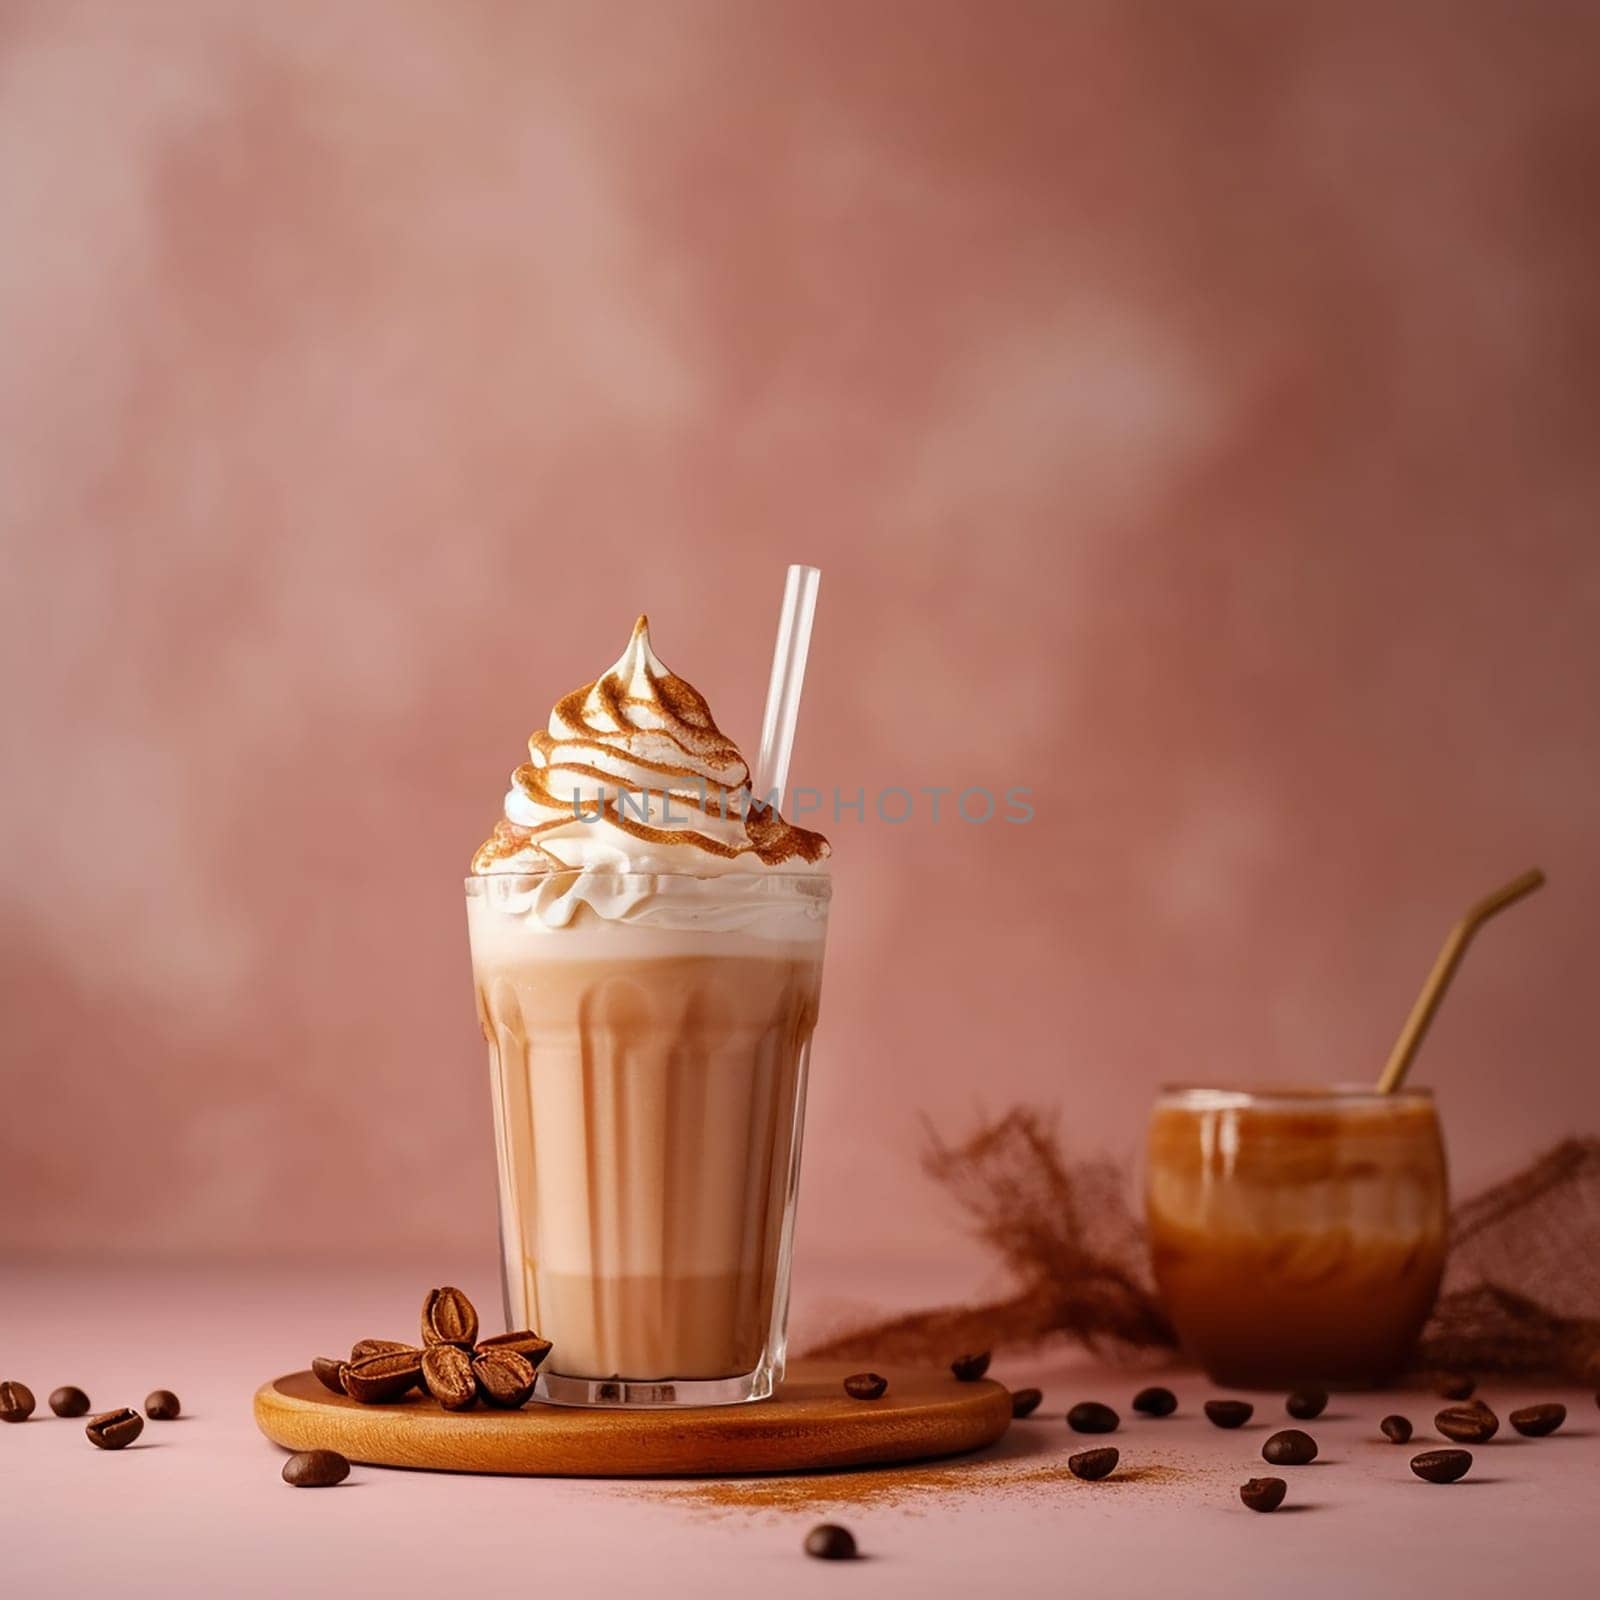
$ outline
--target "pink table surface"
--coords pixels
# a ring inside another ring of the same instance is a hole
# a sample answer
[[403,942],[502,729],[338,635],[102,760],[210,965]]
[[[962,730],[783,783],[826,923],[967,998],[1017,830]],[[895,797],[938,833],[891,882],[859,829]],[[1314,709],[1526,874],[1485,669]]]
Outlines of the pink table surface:
[[[0,1265],[0,1376],[29,1383],[44,1415],[0,1432],[0,1594],[30,1596],[367,1594],[437,1596],[699,1596],[1063,1594],[1225,1596],[1290,1591],[1297,1597],[1591,1595],[1600,1583],[1600,1412],[1587,1392],[1485,1386],[1500,1411],[1535,1398],[1562,1398],[1572,1411],[1566,1429],[1546,1441],[1506,1433],[1477,1451],[1473,1474],[1458,1486],[1423,1485],[1406,1470],[1411,1451],[1378,1440],[1377,1417],[1395,1409],[1426,1426],[1440,1402],[1416,1392],[1338,1398],[1315,1424],[1322,1460],[1288,1470],[1291,1509],[1260,1517],[1238,1504],[1236,1484],[1266,1471],[1259,1444],[1284,1419],[1279,1396],[1258,1396],[1258,1419],[1237,1434],[1216,1431],[1198,1413],[1209,1387],[1194,1374],[1168,1375],[1182,1409],[1164,1422],[1132,1418],[1125,1403],[1144,1375],[1100,1368],[1076,1355],[997,1361],[996,1376],[1046,1388],[1044,1413],[934,1488],[840,1508],[728,1509],[702,1484],[479,1478],[360,1468],[335,1491],[293,1491],[279,1480],[282,1453],[254,1429],[249,1400],[259,1382],[358,1335],[406,1335],[429,1270],[133,1269]],[[93,1450],[78,1423],[51,1417],[44,1396],[63,1382],[84,1386],[97,1407],[140,1403],[151,1387],[173,1387],[186,1404],[182,1421],[148,1425],[139,1443],[118,1455]],[[806,1529],[829,1516],[852,1527],[867,1559],[845,1568],[806,1559],[799,1550]],[[1071,1449],[1108,1441],[1122,1449],[1124,1478],[1091,1485],[1053,1475]],[[1106,1398],[1125,1413],[1115,1437],[1085,1441],[1064,1428],[1062,1412],[1079,1398]],[[860,1273],[806,1285],[812,1308],[859,1299]]]

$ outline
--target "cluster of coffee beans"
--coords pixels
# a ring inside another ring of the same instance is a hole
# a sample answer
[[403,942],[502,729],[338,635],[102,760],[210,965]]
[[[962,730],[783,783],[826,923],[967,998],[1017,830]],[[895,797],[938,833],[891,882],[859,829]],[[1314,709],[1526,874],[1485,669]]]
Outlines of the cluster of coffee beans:
[[[1446,1439],[1456,1443],[1486,1443],[1499,1430],[1499,1417],[1480,1399],[1474,1398],[1475,1382],[1470,1376],[1449,1373],[1437,1380],[1437,1393],[1454,1403],[1437,1412],[1433,1426]],[[1409,1461],[1411,1471],[1426,1482],[1455,1483],[1471,1469],[1472,1453],[1459,1447],[1423,1450]],[[1272,1433],[1262,1445],[1261,1455],[1269,1464],[1289,1467],[1306,1465],[1318,1459],[1318,1442],[1304,1429],[1290,1428]],[[1543,1437],[1560,1429],[1566,1418],[1566,1407],[1554,1402],[1524,1407],[1509,1414],[1510,1426],[1526,1437]],[[1101,1401],[1085,1400],[1073,1404],[1066,1413],[1067,1424],[1075,1433],[1114,1433],[1122,1422],[1116,1410]],[[1240,1500],[1252,1510],[1269,1513],[1283,1504],[1289,1487],[1283,1478],[1252,1478],[1239,1488]],[[1238,1430],[1252,1419],[1256,1407],[1249,1401],[1218,1397],[1203,1402],[1203,1413],[1214,1426],[1226,1430]],[[1068,1469],[1080,1479],[1097,1480],[1111,1475],[1118,1463],[1118,1451],[1104,1447],[1069,1456]],[[1310,1421],[1322,1415],[1330,1399],[1325,1389],[1307,1386],[1290,1391],[1284,1403],[1286,1413],[1297,1421]],[[1131,1401],[1132,1410],[1147,1418],[1166,1418],[1177,1412],[1178,1399],[1169,1388],[1153,1386],[1140,1390]],[[1378,1423],[1382,1436],[1391,1443],[1404,1444],[1411,1442],[1414,1427],[1408,1418],[1391,1413]],[[1039,1389],[1023,1389],[1012,1392],[1013,1417],[1027,1417],[1037,1410],[1043,1397]]]
[[[145,1397],[143,1412],[128,1406],[90,1416],[85,1428],[86,1439],[98,1449],[119,1452],[141,1437],[146,1420],[161,1422],[177,1420],[183,1412],[180,1398],[170,1389],[156,1389]],[[349,1474],[349,1462],[335,1452],[318,1450],[291,1455],[283,1469],[284,1480],[297,1487],[328,1487],[341,1481]],[[28,1422],[36,1410],[36,1399],[28,1385],[12,1380],[0,1381],[0,1419],[8,1423]],[[91,1399],[80,1387],[69,1385],[57,1388],[48,1396],[49,1409],[59,1418],[74,1419],[86,1416],[91,1410]]]
[[328,1390],[366,1404],[390,1404],[407,1398],[414,1389],[432,1396],[446,1412],[471,1410],[480,1401],[499,1409],[519,1409],[532,1396],[537,1368],[553,1346],[530,1329],[480,1337],[478,1312],[462,1290],[447,1286],[429,1290],[423,1300],[420,1325],[421,1344],[372,1338],[357,1340],[348,1359],[314,1356],[310,1370]]
[[[171,1390],[159,1389],[146,1396],[143,1415],[133,1408],[125,1407],[93,1416],[84,1428],[87,1439],[98,1448],[115,1451],[126,1447],[141,1435],[146,1417],[155,1421],[176,1420],[181,1412],[181,1402]],[[0,1381],[0,1422],[25,1423],[36,1410],[35,1396],[27,1385],[13,1380]],[[87,1415],[91,1405],[88,1395],[75,1385],[58,1387],[48,1396],[48,1406],[58,1418],[74,1419]]]
[[[1440,1411],[1434,1423],[1445,1438],[1487,1440],[1498,1429],[1498,1419],[1482,1401],[1473,1401],[1473,1380],[1452,1375],[1441,1386],[1441,1396],[1459,1402]],[[1289,1428],[1273,1432],[1262,1444],[1262,1459],[1275,1466],[1298,1467],[1318,1459],[1318,1442],[1302,1428]],[[1411,1471],[1427,1482],[1456,1482],[1471,1468],[1472,1458],[1467,1450],[1446,1448],[1423,1451],[1410,1460]],[[860,1554],[852,1532],[839,1524],[823,1523],[809,1530],[802,1547],[809,1557],[828,1561],[853,1560]],[[1074,1402],[1065,1415],[1070,1430],[1083,1434],[1106,1434],[1118,1431],[1122,1419],[1113,1407],[1097,1399]],[[1509,1414],[1512,1427],[1528,1437],[1540,1437],[1558,1430],[1567,1415],[1561,1404],[1549,1403],[1524,1408]],[[1254,1477],[1239,1488],[1240,1501],[1253,1512],[1270,1513],[1286,1501],[1288,1483],[1282,1477]],[[1119,1450],[1103,1446],[1071,1454],[1067,1465],[1074,1476],[1087,1482],[1108,1478],[1119,1465]],[[1236,1430],[1250,1421],[1256,1408],[1249,1402],[1227,1397],[1204,1401],[1204,1414],[1215,1427]],[[1170,1417],[1178,1410],[1178,1397],[1165,1386],[1148,1386],[1133,1396],[1130,1409],[1149,1420]],[[1296,1421],[1311,1421],[1324,1414],[1330,1397],[1322,1388],[1302,1387],[1286,1396],[1285,1412]],[[859,1373],[844,1380],[845,1391],[857,1399],[876,1399],[886,1391],[888,1381],[874,1373]],[[957,1380],[973,1383],[987,1374],[990,1352],[962,1355],[949,1365]],[[1039,1388],[1022,1388],[1010,1392],[1013,1418],[1032,1417],[1043,1401]],[[1411,1441],[1413,1424],[1401,1415],[1388,1415],[1378,1424],[1384,1439],[1401,1444]]]

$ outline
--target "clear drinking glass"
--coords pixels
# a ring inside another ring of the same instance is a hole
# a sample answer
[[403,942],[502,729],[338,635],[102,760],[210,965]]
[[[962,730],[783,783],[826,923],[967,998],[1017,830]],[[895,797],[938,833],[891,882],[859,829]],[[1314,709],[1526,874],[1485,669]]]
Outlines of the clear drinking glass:
[[791,1254],[810,1042],[817,1015],[831,880],[817,873],[629,874],[558,872],[539,876],[489,875],[466,879],[468,915],[479,1016],[489,1048],[498,1153],[503,1278],[508,1326],[534,1328],[553,1342],[535,1392],[558,1404],[662,1407],[729,1403],[768,1397],[783,1374]]
[[1434,1303],[1444,1265],[1448,1218],[1445,1156],[1431,1095],[1423,1089],[1380,1095],[1368,1085],[1260,1091],[1190,1087],[1169,1088],[1157,1099],[1150,1126],[1146,1182],[1147,1227],[1157,1287],[1180,1339],[1217,1384],[1241,1388],[1281,1388],[1309,1382],[1355,1387],[1379,1384],[1403,1369]]

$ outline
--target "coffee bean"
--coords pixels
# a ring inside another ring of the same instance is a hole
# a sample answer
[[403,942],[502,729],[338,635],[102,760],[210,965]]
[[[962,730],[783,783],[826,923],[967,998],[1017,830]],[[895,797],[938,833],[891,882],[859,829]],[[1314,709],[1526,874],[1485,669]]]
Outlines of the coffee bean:
[[49,1397],[49,1406],[56,1416],[66,1418],[76,1418],[86,1414],[90,1406],[89,1398],[84,1391],[74,1386],[64,1386],[56,1389]]
[[949,1368],[957,1379],[964,1382],[976,1381],[984,1376],[990,1364],[991,1356],[990,1352],[964,1354],[953,1360]]
[[100,1449],[119,1450],[136,1440],[143,1430],[144,1418],[137,1412],[127,1407],[95,1417],[86,1427],[86,1437]]
[[1250,1402],[1223,1399],[1204,1402],[1204,1413],[1215,1426],[1226,1429],[1236,1429],[1244,1425],[1253,1415],[1253,1406]]
[[424,1301],[421,1319],[422,1336],[425,1345],[446,1344],[470,1346],[476,1342],[478,1331],[478,1315],[471,1301],[461,1290],[451,1287],[430,1290]]
[[1274,1433],[1265,1442],[1262,1448],[1262,1457],[1271,1464],[1291,1466],[1304,1465],[1314,1461],[1318,1453],[1316,1441],[1308,1433],[1298,1429],[1289,1429]]
[[[411,1387],[419,1389],[423,1388],[420,1366],[422,1347],[404,1342],[384,1339],[368,1338],[357,1341],[353,1346],[348,1364],[343,1364],[339,1377],[343,1387],[339,1392],[350,1394],[346,1380],[347,1367],[362,1362],[373,1356],[384,1355],[409,1355],[416,1364],[417,1372]],[[398,1392],[402,1395],[407,1391],[402,1389]],[[388,1398],[399,1398],[397,1394]]]
[[1435,1378],[1435,1391],[1440,1397],[1457,1401],[1469,1399],[1475,1391],[1475,1380],[1469,1375],[1457,1373],[1442,1373]]
[[181,1401],[171,1390],[160,1389],[152,1392],[147,1396],[144,1407],[146,1416],[152,1420],[174,1420],[179,1417],[181,1410]]
[[472,1408],[479,1396],[471,1358],[453,1343],[437,1343],[426,1347],[421,1358],[422,1376],[428,1390],[446,1411],[462,1411]]
[[357,1341],[351,1350],[350,1361],[355,1362],[372,1355],[398,1353],[406,1350],[421,1355],[417,1347],[398,1341],[368,1338]]
[[1472,1455],[1468,1451],[1456,1449],[1436,1449],[1423,1452],[1413,1457],[1410,1462],[1411,1470],[1419,1477],[1429,1482],[1440,1483],[1454,1482],[1466,1474],[1472,1464]]
[[1097,1434],[1113,1432],[1119,1427],[1120,1418],[1114,1409],[1100,1402],[1086,1401],[1074,1405],[1067,1413],[1067,1424],[1074,1432]]
[[1120,1452],[1114,1447],[1102,1447],[1073,1454],[1068,1459],[1069,1470],[1074,1476],[1087,1481],[1096,1481],[1107,1477],[1117,1466]]
[[887,1379],[880,1374],[869,1372],[848,1375],[843,1381],[843,1386],[847,1394],[858,1400],[874,1400],[882,1396],[887,1388]]
[[1548,1435],[1560,1428],[1566,1419],[1566,1407],[1559,1403],[1547,1403],[1519,1409],[1510,1413],[1509,1422],[1521,1434],[1532,1437],[1540,1437]]
[[400,1351],[377,1353],[349,1363],[342,1372],[346,1393],[362,1403],[375,1404],[396,1400],[409,1391],[422,1377],[421,1352],[410,1349]]
[[1042,1391],[1037,1388],[1025,1388],[1011,1392],[1012,1418],[1025,1418],[1036,1410],[1042,1401]]
[[1301,1420],[1309,1420],[1318,1417],[1324,1410],[1328,1402],[1328,1395],[1326,1391],[1314,1388],[1304,1388],[1293,1391],[1286,1400],[1286,1413],[1292,1417]]
[[29,1419],[35,1408],[36,1402],[32,1391],[24,1384],[9,1380],[0,1383],[0,1420],[12,1423],[19,1423]]
[[338,1485],[348,1477],[351,1463],[341,1454],[325,1448],[291,1454],[285,1462],[282,1471],[283,1481],[295,1487],[326,1487]]
[[1479,1401],[1445,1408],[1437,1413],[1434,1420],[1436,1430],[1448,1439],[1463,1443],[1485,1443],[1498,1431],[1499,1420],[1492,1410]]
[[311,1368],[314,1375],[324,1387],[336,1394],[342,1395],[346,1393],[343,1378],[347,1363],[336,1359],[318,1356],[313,1358]]
[[[536,1379],[535,1367],[528,1359],[508,1348],[480,1349],[471,1359],[471,1372],[485,1401],[491,1406],[500,1409],[514,1409],[522,1407],[532,1395]],[[426,1373],[428,1357],[425,1353],[423,1360]]]
[[1395,1413],[1383,1418],[1380,1423],[1380,1430],[1391,1443],[1402,1444],[1409,1442],[1413,1431],[1412,1425],[1408,1419]]
[[855,1539],[848,1529],[838,1524],[824,1523],[816,1526],[808,1533],[804,1542],[805,1553],[813,1558],[832,1561],[850,1560],[857,1556],[857,1547]]
[[1178,1399],[1171,1390],[1160,1386],[1152,1386],[1143,1389],[1136,1394],[1131,1403],[1135,1411],[1148,1416],[1158,1418],[1170,1416],[1177,1409]]
[[480,1339],[477,1345],[478,1354],[483,1354],[502,1349],[509,1350],[525,1359],[536,1370],[552,1349],[552,1342],[529,1330],[520,1330]]
[[1285,1500],[1287,1486],[1285,1480],[1273,1477],[1251,1478],[1240,1487],[1239,1494],[1244,1505],[1256,1512],[1270,1512],[1276,1510]]

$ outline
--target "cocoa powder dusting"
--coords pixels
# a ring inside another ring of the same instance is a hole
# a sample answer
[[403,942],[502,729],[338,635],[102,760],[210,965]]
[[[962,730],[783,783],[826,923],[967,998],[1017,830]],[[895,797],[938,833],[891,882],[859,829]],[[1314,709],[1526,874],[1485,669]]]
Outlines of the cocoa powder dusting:
[[1127,1465],[1099,1484],[1089,1485],[1071,1476],[1064,1458],[1043,1462],[1033,1459],[973,1459],[841,1472],[651,1484],[637,1482],[617,1485],[619,1492],[663,1500],[682,1507],[716,1515],[744,1513],[815,1514],[843,1508],[899,1509],[914,1515],[957,1496],[1003,1496],[1049,1500],[1069,1494],[1114,1491],[1121,1486],[1145,1490],[1191,1484],[1220,1472],[1225,1478],[1233,1470],[1227,1464],[1211,1469],[1160,1463]]

